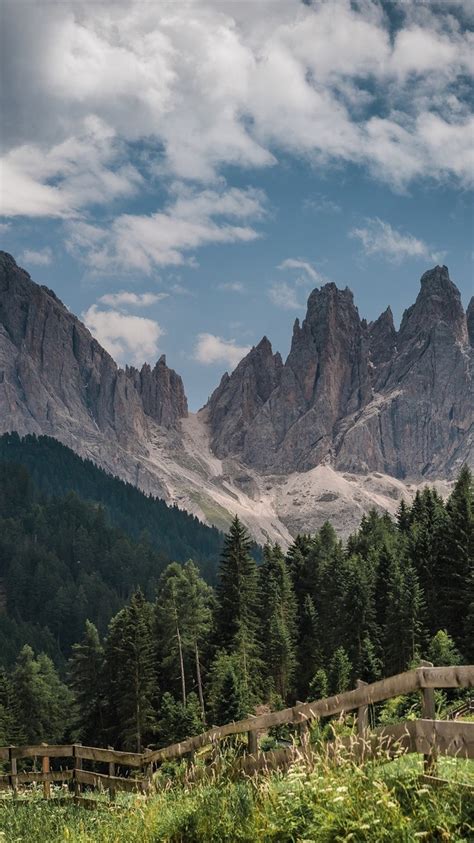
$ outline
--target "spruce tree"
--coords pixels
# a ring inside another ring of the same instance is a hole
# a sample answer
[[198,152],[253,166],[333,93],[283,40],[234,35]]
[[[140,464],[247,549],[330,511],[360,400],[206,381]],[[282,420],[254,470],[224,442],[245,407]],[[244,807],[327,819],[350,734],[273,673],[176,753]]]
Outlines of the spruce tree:
[[344,648],[340,646],[334,653],[330,663],[329,672],[329,694],[340,694],[350,689],[351,682],[352,666],[349,658]]
[[75,696],[77,713],[76,726],[79,737],[83,743],[90,745],[102,745],[105,741],[104,657],[104,651],[97,629],[93,623],[86,621],[85,630],[82,641],[74,645],[72,649],[72,654],[69,664],[70,684]]
[[216,624],[216,643],[230,653],[237,655],[239,679],[249,702],[260,685],[261,675],[261,666],[259,662],[257,635],[258,622],[257,607],[257,571],[256,564],[250,553],[251,540],[246,529],[235,515],[225,542],[218,573]]
[[278,545],[271,547],[267,545],[264,549],[264,558],[259,570],[259,582],[261,653],[269,688],[277,693],[282,700],[286,700],[292,687],[296,662],[295,653],[295,640],[296,634],[295,625],[296,605],[291,582],[284,558]]
[[474,597],[472,590],[474,579],[474,488],[472,475],[466,465],[461,471],[452,493],[446,505],[446,513],[447,517],[443,533],[438,572],[438,586],[442,599],[438,606],[438,622],[453,638],[458,647],[468,649],[468,638],[473,631],[465,628],[465,622],[469,607]]
[[142,592],[138,591],[132,597],[129,604],[116,615],[111,621],[105,648],[108,710],[108,724],[110,733],[120,740],[122,747],[140,752],[153,735],[156,723],[154,704],[157,692],[152,633],[152,607],[146,602]]

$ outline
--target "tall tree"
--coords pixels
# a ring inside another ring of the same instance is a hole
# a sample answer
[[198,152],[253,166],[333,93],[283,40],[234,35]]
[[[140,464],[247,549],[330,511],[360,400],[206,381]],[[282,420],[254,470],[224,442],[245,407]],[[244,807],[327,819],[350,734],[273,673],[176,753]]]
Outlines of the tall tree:
[[256,564],[250,553],[251,539],[246,529],[236,515],[232,522],[229,532],[226,536],[218,573],[216,625],[216,640],[220,646],[229,652],[235,652],[238,656],[240,678],[249,700],[260,683],[260,671],[258,666],[258,653],[257,630],[258,625],[257,604],[257,571]]
[[296,631],[295,623],[296,617],[296,604],[291,581],[283,555],[278,544],[273,547],[267,545],[264,549],[263,562],[259,570],[259,586],[261,651],[267,680],[269,680],[271,688],[280,696],[282,700],[286,700],[292,688],[296,663],[295,647]]
[[105,740],[104,656],[104,651],[97,629],[93,623],[86,621],[84,636],[81,641],[73,646],[71,658],[69,664],[70,684],[75,696],[77,713],[76,727],[82,742],[91,745],[103,744]]
[[[108,715],[110,732],[116,736],[125,748],[141,752],[146,742],[150,740],[154,732],[156,721],[154,702],[157,693],[152,632],[153,613],[151,605],[146,602],[142,592],[138,591],[132,597],[129,604],[116,615],[111,621],[105,649],[107,682],[108,688]],[[119,729],[115,726],[118,719]]]

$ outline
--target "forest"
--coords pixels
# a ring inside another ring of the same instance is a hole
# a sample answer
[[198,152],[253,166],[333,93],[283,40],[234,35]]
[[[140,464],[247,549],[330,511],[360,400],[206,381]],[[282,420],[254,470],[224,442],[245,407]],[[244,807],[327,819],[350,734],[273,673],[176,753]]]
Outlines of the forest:
[[132,539],[110,524],[105,509],[70,492],[57,499],[39,494],[26,469],[9,462],[0,468],[0,573],[2,588],[1,643],[4,665],[0,678],[0,744],[74,741],[134,750],[162,746],[203,730],[206,724],[219,724],[239,718],[263,705],[272,708],[347,690],[359,679],[369,681],[402,671],[426,657],[436,665],[466,663],[474,660],[474,494],[472,473],[463,467],[447,502],[429,487],[417,493],[411,506],[401,501],[396,518],[373,510],[362,518],[359,529],[343,543],[327,522],[315,535],[299,535],[285,553],[277,544],[264,547],[261,562],[254,558],[252,540],[236,516],[224,541],[214,586],[205,580],[194,560],[170,561],[146,541]]

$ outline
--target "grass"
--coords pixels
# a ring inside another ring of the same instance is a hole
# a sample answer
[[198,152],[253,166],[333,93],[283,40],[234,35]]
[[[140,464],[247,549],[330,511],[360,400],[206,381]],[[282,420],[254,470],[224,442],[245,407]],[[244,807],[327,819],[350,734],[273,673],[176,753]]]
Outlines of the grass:
[[11,797],[0,801],[0,842],[32,841],[39,843],[66,841],[77,843],[117,843],[162,841],[169,843],[298,843],[349,841],[408,843],[412,841],[468,841],[474,839],[474,800],[472,794],[457,785],[460,780],[467,781],[474,773],[474,763],[443,758],[438,773],[452,780],[449,785],[437,789],[420,784],[421,758],[403,757],[384,765],[377,764],[355,765],[342,756],[334,764],[318,758],[309,765],[301,758],[288,771],[233,781],[226,771],[215,775],[213,780],[190,785],[177,779],[150,799],[123,795],[115,805],[104,804],[95,811],[43,801],[39,792],[15,803]]

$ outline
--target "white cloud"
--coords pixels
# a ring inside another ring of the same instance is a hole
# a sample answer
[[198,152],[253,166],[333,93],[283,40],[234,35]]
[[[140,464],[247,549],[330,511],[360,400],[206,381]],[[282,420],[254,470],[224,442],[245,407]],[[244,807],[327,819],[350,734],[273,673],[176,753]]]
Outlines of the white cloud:
[[303,206],[305,210],[326,214],[336,214],[341,212],[341,206],[336,202],[321,194],[304,199]]
[[421,258],[437,262],[443,259],[445,252],[433,252],[425,242],[411,234],[398,231],[389,224],[378,218],[372,219],[368,218],[364,227],[354,228],[349,232],[349,236],[360,241],[366,255],[380,255],[392,262],[398,263],[409,258]]
[[27,264],[36,265],[51,265],[53,258],[53,254],[50,247],[45,247],[39,250],[25,249],[20,256],[20,260]]
[[309,262],[299,258],[298,259],[288,258],[283,261],[277,268],[280,270],[285,270],[292,269],[301,270],[303,276],[318,284],[325,283],[324,277]]
[[114,310],[100,310],[97,305],[93,305],[81,315],[84,323],[98,341],[111,355],[119,364],[132,363],[139,365],[146,361],[153,362],[158,356],[158,342],[164,331],[156,321],[148,318],[124,314]]
[[[390,24],[381,2],[340,0],[304,4],[296,0],[250,3],[216,0],[174,3],[112,2],[29,3],[27,21],[22,2],[4,0],[2,58],[5,90],[9,92],[3,117],[3,214],[12,215],[71,217],[90,206],[130,196],[163,176],[216,184],[223,167],[256,168],[274,165],[282,151],[303,157],[316,166],[349,162],[365,167],[376,177],[401,191],[414,178],[454,179],[464,185],[472,184],[472,123],[470,119],[468,77],[473,71],[473,35],[455,18],[469,3],[397,3],[398,22]],[[116,236],[138,226],[141,239],[151,237],[145,223],[118,218]],[[186,199],[176,209],[184,225]],[[213,242],[187,232],[183,239]],[[137,156],[137,142],[146,149]]]
[[241,282],[224,282],[218,284],[217,288],[222,291],[232,292],[240,294],[244,293],[246,289],[244,284]]
[[269,287],[268,294],[274,305],[283,310],[292,310],[301,309],[303,305],[299,300],[297,290],[292,286],[286,282],[275,282]]
[[208,333],[200,333],[197,338],[194,353],[194,359],[201,363],[208,365],[218,363],[223,363],[231,369],[235,368],[240,361],[250,350],[250,346],[239,346],[234,339],[226,340],[218,336]]
[[6,216],[28,215],[32,217],[41,216],[65,218],[75,216],[81,208],[94,203],[102,204],[117,198],[132,196],[142,184],[143,180],[136,168],[124,160],[125,151],[123,145],[112,130],[99,117],[87,116],[78,127],[79,135],[69,137],[45,151],[35,144],[23,144],[10,150],[0,158],[2,185],[1,213]]
[[125,308],[130,307],[147,307],[160,301],[168,297],[170,294],[165,292],[157,293],[148,292],[140,294],[128,291],[119,291],[121,292],[105,294],[98,299],[100,303],[113,307]]
[[186,254],[200,246],[215,243],[247,242],[256,239],[260,234],[252,227],[240,223],[263,217],[264,211],[264,196],[260,190],[236,188],[198,191],[186,189],[179,185],[175,189],[175,199],[162,211],[149,215],[119,215],[109,227],[92,226],[81,221],[70,223],[67,245],[70,250],[82,256],[93,270],[101,273],[134,270],[150,273],[156,266],[184,264],[186,260]]
[[276,269],[289,273],[290,281],[277,281],[271,284],[268,290],[268,295],[275,306],[285,310],[296,310],[304,307],[299,297],[304,294],[308,294],[315,285],[320,286],[326,284],[329,280],[308,261],[301,258],[287,258]]

